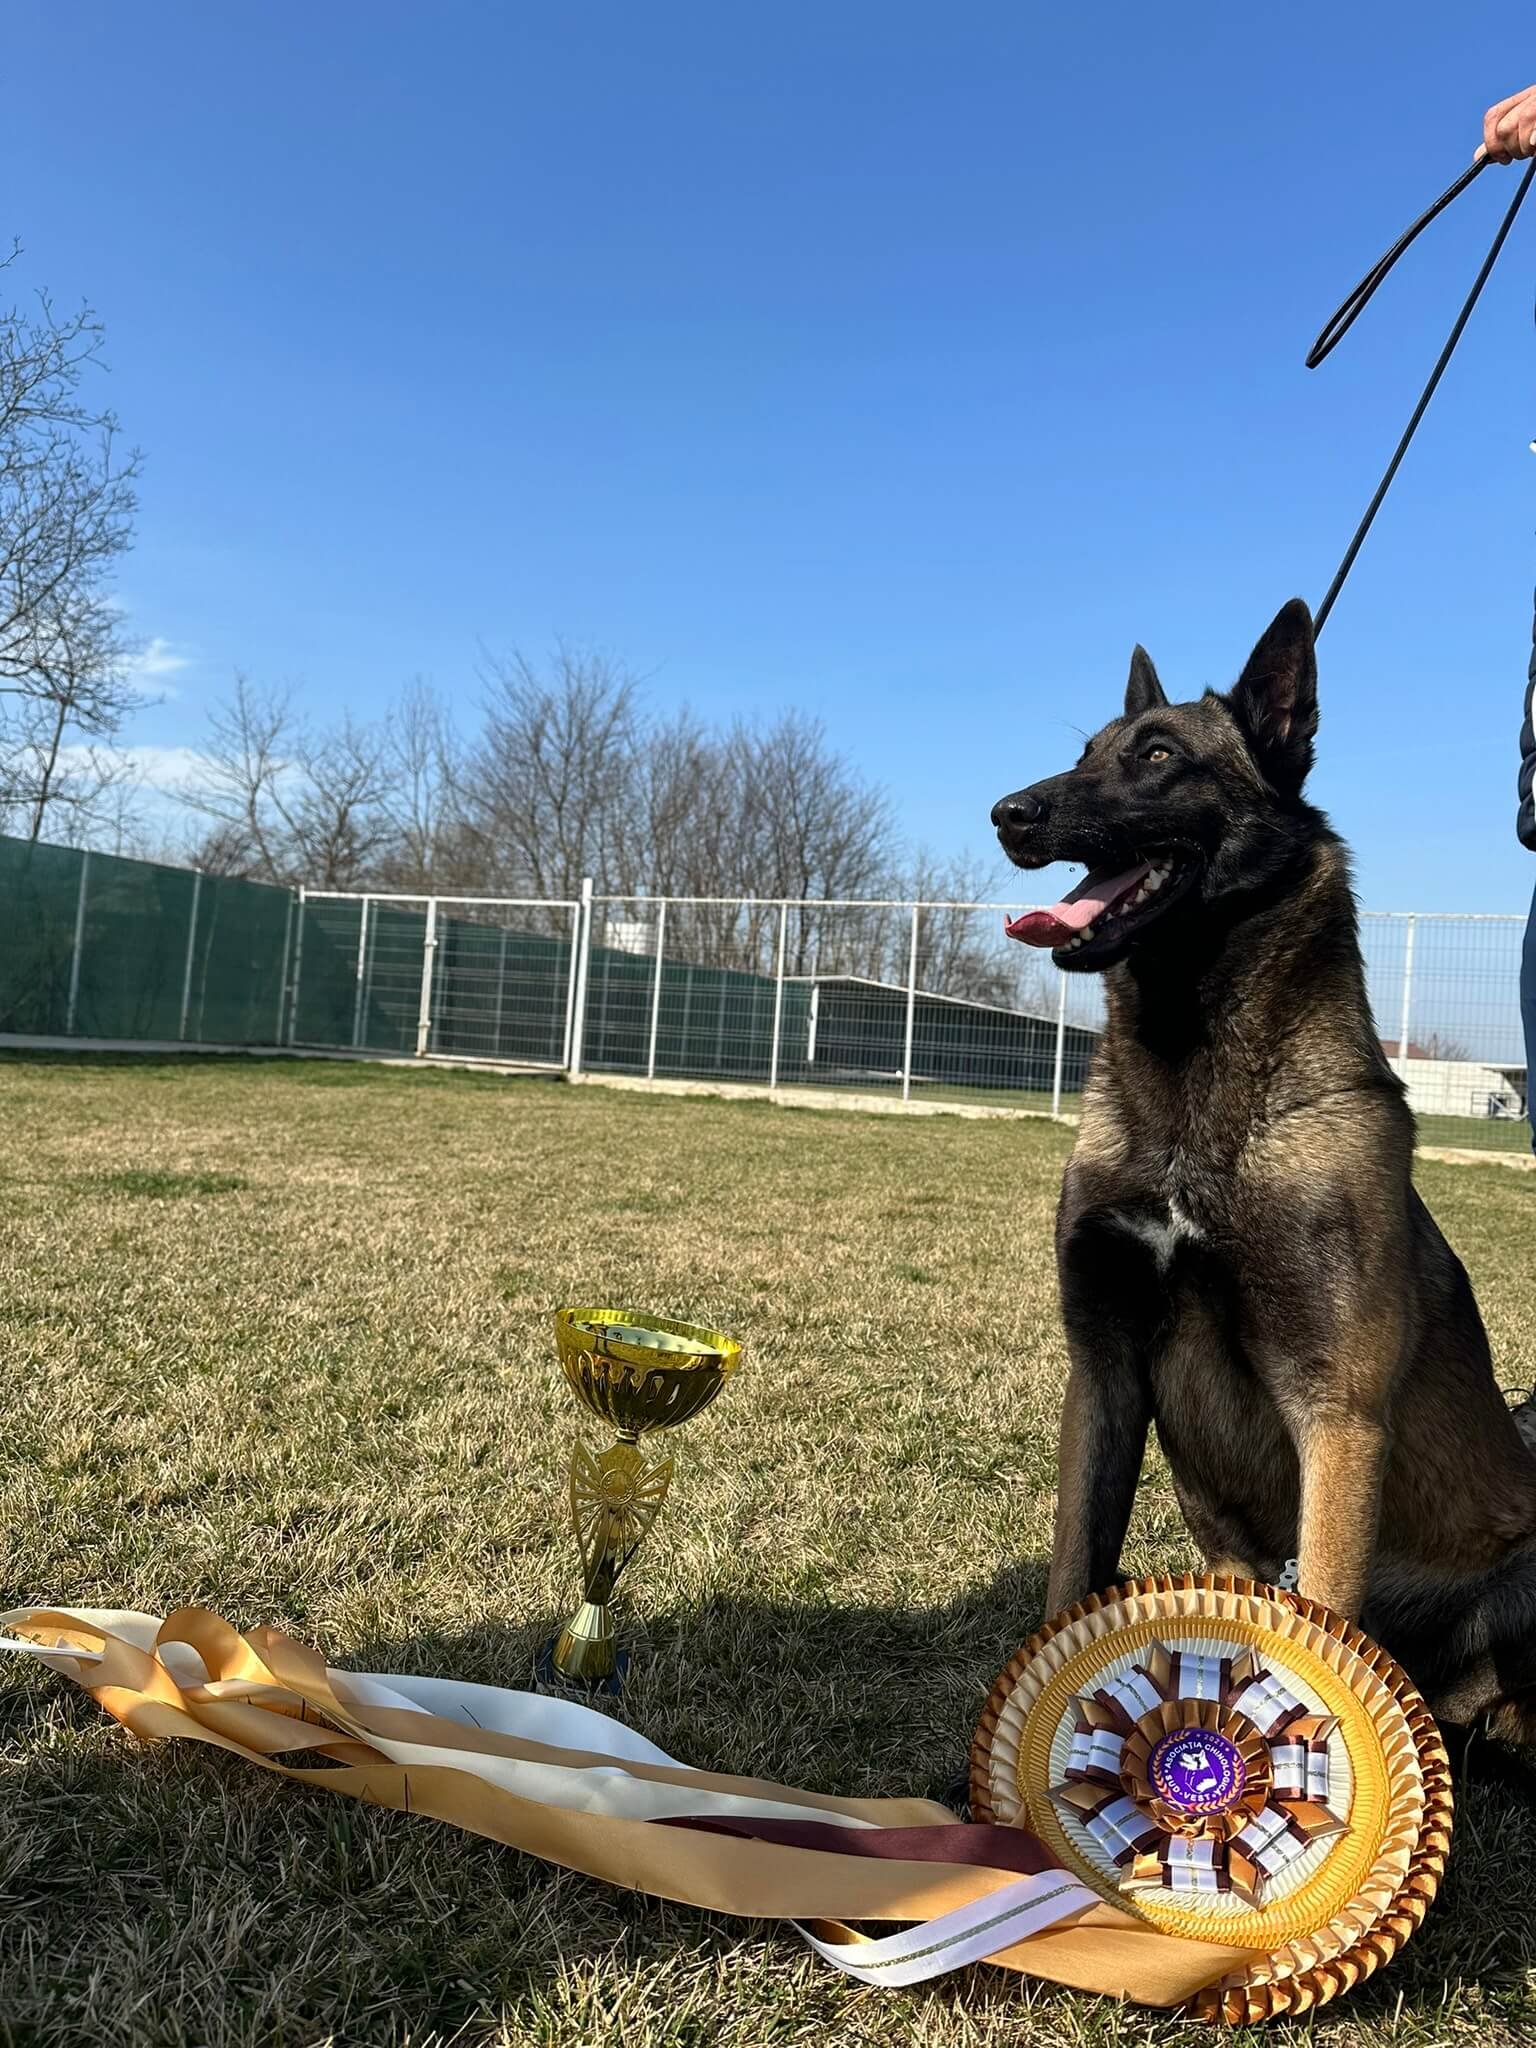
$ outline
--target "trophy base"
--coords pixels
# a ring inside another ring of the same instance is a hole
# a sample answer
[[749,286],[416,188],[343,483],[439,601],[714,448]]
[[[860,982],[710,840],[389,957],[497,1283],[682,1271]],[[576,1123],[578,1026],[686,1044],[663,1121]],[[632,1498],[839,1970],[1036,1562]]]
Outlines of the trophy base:
[[539,1659],[540,1683],[546,1662],[551,1683],[561,1689],[614,1693],[621,1689],[629,1658],[618,1650],[614,1639],[608,1603],[584,1601],[552,1642],[546,1645]]
[[562,1637],[552,1635],[538,1650],[535,1660],[535,1690],[545,1694],[617,1697],[622,1692],[630,1662],[630,1652],[622,1650],[616,1651],[612,1669],[605,1674],[593,1674],[585,1676],[568,1675],[556,1665],[555,1656]]

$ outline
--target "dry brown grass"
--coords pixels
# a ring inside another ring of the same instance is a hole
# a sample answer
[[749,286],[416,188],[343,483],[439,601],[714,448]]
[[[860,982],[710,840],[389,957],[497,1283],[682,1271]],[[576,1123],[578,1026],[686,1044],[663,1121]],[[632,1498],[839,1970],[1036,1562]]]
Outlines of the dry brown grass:
[[[854,1794],[943,1790],[960,1767],[985,1686],[1041,1612],[1062,1359],[1048,1226],[1067,1135],[1051,1126],[824,1114],[312,1063],[0,1062],[0,1314],[8,1372],[0,1466],[0,1603],[211,1604],[243,1624],[275,1619],[342,1662],[518,1684],[574,1587],[559,1498],[576,1413],[553,1369],[547,1311],[562,1300],[622,1301],[718,1323],[745,1340],[747,1365],[716,1407],[682,1434],[675,1495],[635,1578],[629,1718],[686,1760]],[[38,1673],[0,1672],[0,2039],[29,2044],[555,2043],[560,2048],[757,2048],[757,2043],[1170,2044],[1202,2030],[980,1971],[909,1994],[865,1992],[808,1958],[791,1934],[645,1902],[430,1824],[275,1785],[205,1751],[139,1750],[85,1698]],[[1398,1965],[1316,2024],[1324,2042],[1506,2042],[1536,2034],[1536,1811],[1505,1789],[1478,1782],[1463,1803],[1449,1892]],[[1426,1165],[1425,1191],[1472,1269],[1508,1383],[1536,1380],[1529,1294],[1536,1256],[1536,1176]],[[1126,1558],[1138,1570],[1194,1563],[1165,1478],[1151,1468]]]

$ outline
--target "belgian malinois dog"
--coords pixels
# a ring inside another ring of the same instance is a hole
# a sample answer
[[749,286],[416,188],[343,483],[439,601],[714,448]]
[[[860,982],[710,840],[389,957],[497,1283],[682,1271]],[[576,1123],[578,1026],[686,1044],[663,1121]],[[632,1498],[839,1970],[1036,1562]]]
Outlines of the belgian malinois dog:
[[1156,1428],[1186,1521],[1213,1568],[1272,1582],[1297,1558],[1299,1592],[1356,1619],[1406,1664],[1441,1719],[1536,1742],[1536,1403],[1513,1412],[1500,1392],[1468,1278],[1411,1184],[1414,1120],[1377,1039],[1367,999],[1346,849],[1304,794],[1317,723],[1316,668],[1308,607],[1296,599],[1278,614],[1231,691],[1170,705],[1144,650],[1134,651],[1123,713],[1089,740],[1075,768],[1004,797],[992,812],[1004,850],[1020,868],[1086,862],[1088,877],[1052,910],[1025,914],[1008,929],[1070,971],[1105,973],[1108,1020],[1092,1066],[1057,1216],[1057,1259],[1069,1359],[1049,1600],[1052,1612],[1115,1580],[1150,1423]]

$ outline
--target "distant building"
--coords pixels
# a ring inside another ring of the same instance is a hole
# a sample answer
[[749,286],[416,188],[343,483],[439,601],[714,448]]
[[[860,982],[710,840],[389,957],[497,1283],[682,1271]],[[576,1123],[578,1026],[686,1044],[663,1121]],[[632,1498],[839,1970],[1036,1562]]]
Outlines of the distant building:
[[1400,1039],[1381,1039],[1382,1049],[1406,1084],[1409,1107],[1418,1116],[1449,1116],[1480,1119],[1518,1119],[1525,1114],[1527,1087],[1525,1068],[1518,1066],[1499,1066],[1468,1059],[1436,1058],[1410,1037],[1406,1061],[1399,1053]]

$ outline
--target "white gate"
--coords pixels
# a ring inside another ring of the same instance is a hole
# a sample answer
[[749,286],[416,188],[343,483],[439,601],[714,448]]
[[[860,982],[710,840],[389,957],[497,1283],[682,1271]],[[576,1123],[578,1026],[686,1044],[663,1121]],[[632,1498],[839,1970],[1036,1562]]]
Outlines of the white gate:
[[333,892],[300,890],[298,928],[293,948],[286,1035],[288,1044],[488,1061],[561,1071],[571,1067],[583,914],[580,901]]

